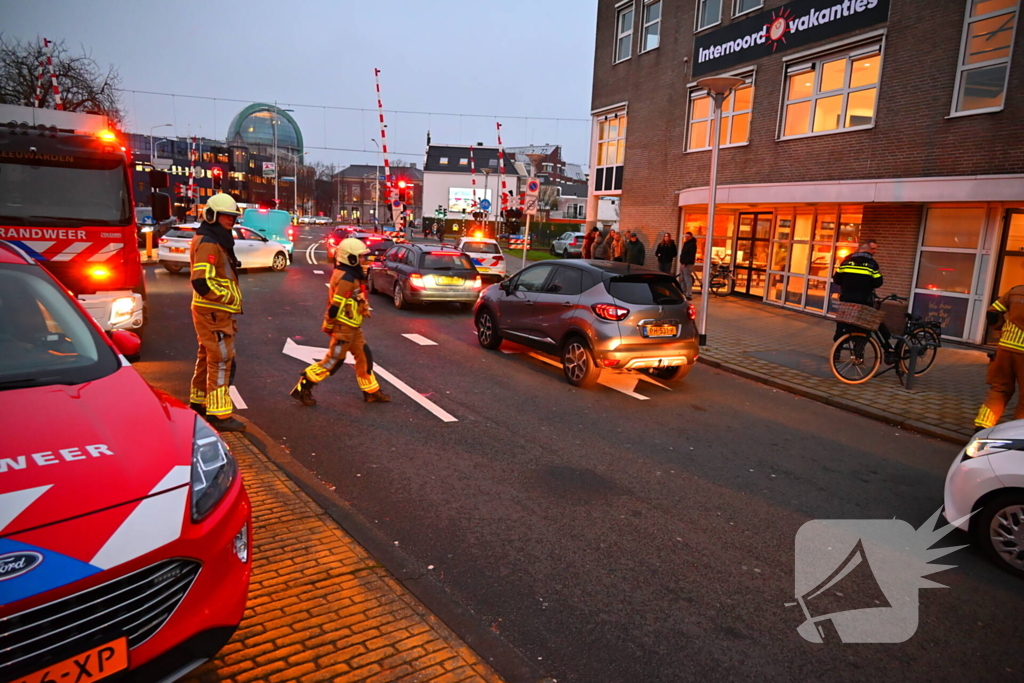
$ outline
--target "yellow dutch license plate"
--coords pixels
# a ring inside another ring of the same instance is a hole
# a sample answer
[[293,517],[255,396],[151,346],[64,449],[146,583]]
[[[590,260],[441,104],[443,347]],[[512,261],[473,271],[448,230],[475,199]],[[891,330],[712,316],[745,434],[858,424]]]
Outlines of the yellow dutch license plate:
[[436,278],[437,283],[441,285],[460,285],[464,282],[463,278],[440,276]]
[[482,273],[490,272],[488,271],[491,270],[487,267],[477,266],[477,270]]
[[677,326],[648,326],[646,327],[648,337],[668,337],[675,336],[678,330]]
[[176,247],[170,247],[169,250],[172,253],[181,254],[185,253],[185,249],[184,248]]
[[128,652],[127,639],[122,637],[40,670],[26,677],[17,680],[13,683],[77,683],[100,680],[128,668]]

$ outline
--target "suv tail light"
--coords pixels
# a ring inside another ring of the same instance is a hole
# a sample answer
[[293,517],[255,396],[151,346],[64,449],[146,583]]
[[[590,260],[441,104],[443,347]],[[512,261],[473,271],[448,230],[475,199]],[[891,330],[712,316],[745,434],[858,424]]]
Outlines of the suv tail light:
[[689,320],[696,320],[696,310],[694,304],[688,304],[687,309],[687,313]]
[[478,276],[474,279],[473,285],[473,289],[478,290],[482,288],[482,278]]
[[425,283],[422,275],[417,273],[412,273],[409,278],[410,284],[414,289],[425,289]]
[[577,238],[575,237],[574,236],[571,242],[570,241],[570,246],[576,246],[577,244]]
[[593,305],[592,309],[597,316],[605,320],[614,321],[622,321],[630,314],[630,310],[613,304],[602,303]]
[[158,244],[166,244],[168,241],[168,239],[162,237],[158,239]]

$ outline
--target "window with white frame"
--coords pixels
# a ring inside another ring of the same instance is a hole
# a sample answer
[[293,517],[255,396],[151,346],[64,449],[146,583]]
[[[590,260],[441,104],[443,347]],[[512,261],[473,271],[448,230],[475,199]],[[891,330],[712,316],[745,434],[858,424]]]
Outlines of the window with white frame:
[[875,44],[845,54],[828,56],[812,62],[787,66],[782,138],[786,138],[870,127],[874,124],[881,62],[880,45]]
[[625,111],[614,112],[596,118],[595,123],[597,127],[597,162],[595,168],[595,192],[621,192],[627,119]]
[[744,13],[750,12],[763,6],[763,0],[734,0],[733,16],[737,16]]
[[1011,56],[1020,0],[968,0],[964,24],[952,109],[952,113],[978,113],[1002,110],[1007,86]]
[[[721,117],[722,126],[719,142],[721,147],[744,144],[748,142],[754,89],[752,79],[748,79],[746,83],[733,90],[723,103]],[[704,89],[691,90],[690,99],[690,116],[687,149],[691,151],[711,148],[715,114],[713,101]]]
[[660,43],[660,27],[662,12],[662,4],[661,0],[654,0],[646,2],[643,8],[643,17],[640,52],[645,52],[657,48]]
[[697,0],[697,5],[696,30],[698,31],[720,23],[721,19],[722,0]]
[[632,3],[617,10],[616,19],[616,37],[614,63],[617,63],[629,58],[631,54],[632,39],[634,18],[634,5]]

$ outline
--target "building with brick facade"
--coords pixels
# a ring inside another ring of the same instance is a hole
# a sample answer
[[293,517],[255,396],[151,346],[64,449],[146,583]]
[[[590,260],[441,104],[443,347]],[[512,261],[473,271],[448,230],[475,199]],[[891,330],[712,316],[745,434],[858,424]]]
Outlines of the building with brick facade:
[[[384,178],[384,167],[379,165],[359,165],[348,166],[334,175],[337,208],[334,215],[341,221],[361,225],[384,225],[393,222],[392,208],[388,205],[387,188]],[[396,188],[405,204],[408,218],[415,222],[421,221],[423,210],[423,173],[414,163],[408,166],[392,167],[391,172]],[[400,181],[406,185],[401,191],[397,189]]]
[[743,81],[723,103],[713,256],[733,265],[738,293],[775,304],[827,316],[838,293],[829,281],[835,266],[865,238],[879,241],[877,257],[886,281],[882,291],[910,298],[911,311],[942,321],[948,338],[986,342],[985,309],[998,293],[1024,281],[1024,49],[1017,39],[1021,0],[599,0],[592,103],[593,127],[588,203],[593,207],[601,197],[620,197],[620,227],[639,231],[650,247],[664,231],[705,236],[714,106],[697,81],[708,76],[734,76]]

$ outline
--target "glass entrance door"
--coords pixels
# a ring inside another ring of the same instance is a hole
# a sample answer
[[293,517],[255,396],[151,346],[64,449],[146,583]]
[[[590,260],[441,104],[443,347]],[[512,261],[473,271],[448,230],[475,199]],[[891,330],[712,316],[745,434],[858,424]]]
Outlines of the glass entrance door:
[[739,213],[734,258],[735,292],[764,298],[772,224],[772,213]]
[[[1005,217],[1005,228],[1003,233],[997,273],[990,301],[984,302],[986,306],[1013,287],[1019,285],[1024,285],[1024,210],[1008,210]],[[985,342],[991,344],[997,343],[999,338],[999,332],[991,327],[987,329]]]

